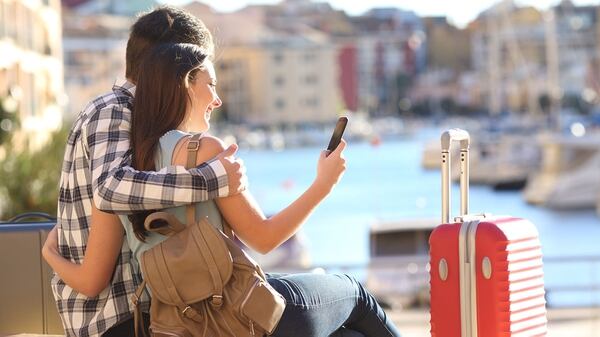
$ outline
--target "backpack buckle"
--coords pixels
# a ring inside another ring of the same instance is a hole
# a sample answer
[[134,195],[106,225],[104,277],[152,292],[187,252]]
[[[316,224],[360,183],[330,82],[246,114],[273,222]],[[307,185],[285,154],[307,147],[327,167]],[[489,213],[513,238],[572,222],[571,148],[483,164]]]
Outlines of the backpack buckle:
[[223,296],[221,295],[213,295],[210,302],[212,306],[219,308],[222,306],[223,302]]
[[186,314],[186,312],[191,309],[193,309],[189,306],[188,306],[180,313],[184,316],[187,317]]
[[193,139],[188,142],[187,149],[189,151],[197,151],[199,149],[200,141],[198,140],[193,140]]

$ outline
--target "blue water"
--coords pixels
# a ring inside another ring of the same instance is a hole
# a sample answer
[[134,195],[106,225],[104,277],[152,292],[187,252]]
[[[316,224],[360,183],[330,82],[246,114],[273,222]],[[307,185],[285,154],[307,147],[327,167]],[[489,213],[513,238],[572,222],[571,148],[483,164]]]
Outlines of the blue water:
[[[406,218],[439,218],[441,213],[440,171],[423,171],[420,166],[422,150],[427,138],[422,135],[412,139],[387,141],[376,147],[366,143],[350,142],[345,152],[347,163],[347,171],[332,193],[318,208],[301,230],[307,239],[313,264],[359,264],[368,262],[368,228],[373,222],[382,220],[391,221]],[[524,217],[536,224],[539,231],[545,258],[571,256],[600,256],[600,219],[594,211],[558,212],[526,204],[523,200],[520,192],[496,192],[486,186],[472,186],[470,190],[470,212],[486,212]],[[307,188],[315,177],[319,148],[300,148],[277,152],[261,150],[240,150],[239,155],[244,161],[247,168],[251,191],[267,214],[273,214],[284,208]],[[600,284],[600,263],[549,263],[545,265],[545,286],[581,285]],[[553,301],[562,305],[595,303],[600,304],[600,293],[578,292],[552,293]],[[458,214],[458,187],[453,192],[453,214]]]

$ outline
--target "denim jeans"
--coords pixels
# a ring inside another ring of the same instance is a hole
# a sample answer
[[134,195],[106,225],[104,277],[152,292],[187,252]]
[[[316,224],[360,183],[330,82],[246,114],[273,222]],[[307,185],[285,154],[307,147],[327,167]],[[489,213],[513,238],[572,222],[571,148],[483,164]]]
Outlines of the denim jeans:
[[322,337],[335,336],[395,337],[400,335],[396,327],[376,301],[372,295],[368,293],[364,287],[352,277],[346,275],[324,274],[268,274],[267,278],[270,285],[274,287],[286,300],[286,309],[272,337]]

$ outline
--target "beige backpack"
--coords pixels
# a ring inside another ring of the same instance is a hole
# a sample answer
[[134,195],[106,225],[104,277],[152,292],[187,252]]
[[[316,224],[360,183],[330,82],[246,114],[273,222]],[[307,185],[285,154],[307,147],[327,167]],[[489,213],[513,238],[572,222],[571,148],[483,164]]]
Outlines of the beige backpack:
[[[151,292],[150,322],[150,334],[156,337],[176,336],[229,337],[262,336],[273,333],[285,309],[285,299],[269,285],[263,272],[256,262],[232,241],[231,230],[224,221],[225,230],[231,235],[226,235],[210,224],[206,218],[195,221],[195,207],[191,205],[186,208],[187,225],[181,224],[175,216],[166,212],[156,212],[147,217],[145,224],[147,230],[171,236],[142,254],[141,264],[144,281],[137,290],[134,299],[136,336],[145,336],[138,300],[147,284]],[[194,167],[199,144],[200,135],[194,135],[188,145],[187,167]]]

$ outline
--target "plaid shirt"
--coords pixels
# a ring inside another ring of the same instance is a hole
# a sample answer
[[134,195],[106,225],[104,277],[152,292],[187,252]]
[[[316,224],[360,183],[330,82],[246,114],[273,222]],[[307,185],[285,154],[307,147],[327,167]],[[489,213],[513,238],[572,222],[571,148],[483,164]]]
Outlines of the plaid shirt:
[[[213,160],[194,169],[186,170],[180,166],[167,167],[157,172],[139,172],[131,167],[132,154],[129,145],[129,130],[135,85],[126,81],[117,81],[110,92],[95,99],[83,110],[73,124],[66,147],[61,177],[57,216],[59,247],[60,254],[74,263],[82,263],[88,241],[92,201],[96,203],[99,209],[125,214],[135,210],[166,208],[225,196],[229,193],[226,173],[220,161]],[[68,336],[98,336],[116,324],[132,317],[131,296],[141,281],[141,272],[132,266],[133,257],[125,238],[110,285],[94,298],[89,298],[69,287],[55,274],[51,282],[58,309]],[[145,298],[142,303],[147,308],[149,300]]]

